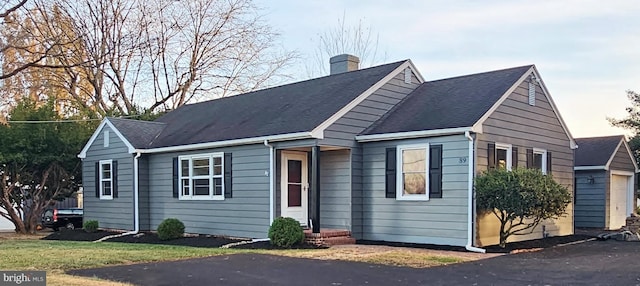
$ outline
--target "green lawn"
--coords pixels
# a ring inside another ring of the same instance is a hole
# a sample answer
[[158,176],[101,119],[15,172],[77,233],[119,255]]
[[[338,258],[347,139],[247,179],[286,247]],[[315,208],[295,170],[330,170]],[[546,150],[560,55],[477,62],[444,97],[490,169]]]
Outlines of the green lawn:
[[199,248],[180,246],[174,246],[143,244],[104,243],[36,240],[20,239],[22,240],[0,240],[0,270],[47,270],[47,285],[84,286],[123,285],[127,284],[118,283],[91,278],[77,277],[64,274],[65,270],[147,262],[164,261],[220,255],[230,253],[238,253],[238,250],[211,248]]
[[76,242],[68,241],[23,240],[0,241],[0,268],[6,270],[10,269],[23,270],[66,270],[80,268],[88,268],[112,265],[172,260],[209,256],[239,252],[235,250],[213,248],[199,248],[191,247],[143,244]]

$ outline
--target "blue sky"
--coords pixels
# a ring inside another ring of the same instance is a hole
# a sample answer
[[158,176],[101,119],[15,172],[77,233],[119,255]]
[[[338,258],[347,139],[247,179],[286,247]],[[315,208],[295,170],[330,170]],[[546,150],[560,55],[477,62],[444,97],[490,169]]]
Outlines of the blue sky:
[[290,67],[290,73],[300,75],[297,79],[306,79],[305,62],[311,61],[319,34],[338,25],[338,20],[344,16],[347,24],[355,25],[359,20],[379,35],[378,51],[386,53],[383,62],[411,59],[426,79],[430,80],[530,64],[536,65],[555,102],[574,137],[582,137],[621,134],[626,130],[611,127],[605,118],[610,117],[622,118],[626,115],[625,107],[630,106],[625,90],[640,91],[640,3],[634,0],[622,1],[615,0],[603,1],[576,0],[556,1],[405,1],[271,0],[257,0],[256,4],[261,7],[266,21],[281,34],[281,44],[285,49],[298,51],[301,59]]

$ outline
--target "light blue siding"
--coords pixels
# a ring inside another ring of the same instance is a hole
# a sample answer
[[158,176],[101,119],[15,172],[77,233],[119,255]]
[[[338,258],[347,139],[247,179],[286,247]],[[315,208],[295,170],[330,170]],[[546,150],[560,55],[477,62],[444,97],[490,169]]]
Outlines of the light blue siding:
[[[467,188],[468,178],[468,141],[462,134],[442,137],[408,140],[376,142],[363,144],[362,182],[363,186],[362,201],[362,238],[368,240],[375,240],[464,246],[467,241],[467,217],[468,209],[467,204],[468,192]],[[428,201],[402,201],[391,198],[385,198],[385,148],[401,145],[422,143],[443,144],[443,198],[433,198]]]
[[[84,193],[83,200],[84,216],[84,220],[98,220],[100,228],[106,228],[128,230],[132,230],[134,226],[133,209],[134,211],[133,196],[133,154],[128,154],[128,149],[123,141],[117,136],[115,132],[105,125],[102,131],[109,130],[109,146],[104,148],[104,132],[100,132],[97,138],[89,148],[86,155],[82,162],[83,169],[82,169]],[[118,197],[111,200],[102,200],[96,196],[95,167],[95,163],[101,160],[107,160],[110,159],[118,162]]]
[[[149,166],[150,170],[149,179],[149,216],[151,229],[156,229],[160,222],[167,218],[177,218],[185,224],[185,231],[189,233],[211,234],[243,237],[262,238],[266,237],[270,223],[269,218],[269,149],[261,144],[175,153],[155,154],[149,157]],[[181,200],[173,197],[172,181],[173,167],[173,158],[182,155],[208,153],[213,152],[231,152],[233,157],[232,171],[233,185],[233,197],[218,201]]]
[[351,230],[352,223],[351,218],[351,170],[349,150],[337,150],[335,151],[325,151],[321,152],[320,161],[320,181],[321,185],[320,192],[320,223],[322,228],[346,229]]
[[318,140],[321,145],[352,147],[356,146],[355,136],[359,134],[384,115],[388,111],[416,88],[418,87],[418,80],[412,73],[412,83],[404,83],[404,73],[401,72],[392,79],[339,119],[325,130],[324,135],[324,139]]
[[[584,227],[605,228],[605,213],[606,193],[609,188],[609,182],[606,170],[597,170],[595,171],[576,171],[575,173],[577,190],[576,188],[575,209],[575,227]],[[588,179],[593,177],[594,183],[590,184]]]

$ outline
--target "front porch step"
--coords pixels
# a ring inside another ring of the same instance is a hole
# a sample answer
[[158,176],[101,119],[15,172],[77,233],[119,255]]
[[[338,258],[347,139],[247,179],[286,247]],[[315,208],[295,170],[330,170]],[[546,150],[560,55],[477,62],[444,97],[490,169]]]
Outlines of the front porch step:
[[305,238],[305,242],[310,244],[319,245],[327,245],[331,246],[336,245],[355,244],[356,239],[351,236],[351,232],[347,230],[333,229],[321,229],[319,233],[313,233],[311,229],[304,229]]

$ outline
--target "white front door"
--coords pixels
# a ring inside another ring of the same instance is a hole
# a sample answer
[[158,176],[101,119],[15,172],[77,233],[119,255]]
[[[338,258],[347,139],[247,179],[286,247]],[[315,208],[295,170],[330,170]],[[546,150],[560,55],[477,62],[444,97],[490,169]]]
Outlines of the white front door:
[[300,222],[302,226],[307,226],[308,218],[308,169],[307,154],[303,152],[297,152],[283,151],[281,163],[281,216],[294,218]]
[[631,177],[627,176],[617,175],[612,175],[611,178],[610,195],[609,199],[610,207],[610,214],[609,229],[618,229],[622,227],[626,224],[626,218],[629,214],[627,208],[627,199],[629,191],[629,181]]

